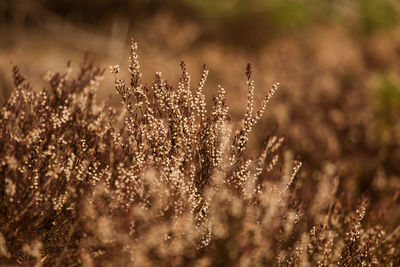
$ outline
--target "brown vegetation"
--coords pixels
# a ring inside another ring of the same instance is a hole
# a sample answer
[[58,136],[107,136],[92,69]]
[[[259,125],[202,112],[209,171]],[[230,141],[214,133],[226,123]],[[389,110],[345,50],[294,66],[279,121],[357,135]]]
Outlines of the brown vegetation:
[[122,100],[122,108],[113,108],[105,101],[97,103],[95,95],[104,71],[85,60],[76,77],[72,77],[70,65],[65,73],[48,73],[46,90],[34,90],[20,73],[17,67],[13,68],[14,92],[0,110],[0,173],[1,177],[0,262],[6,264],[63,266],[76,265],[195,266],[318,266],[399,265],[398,228],[388,234],[380,220],[366,216],[370,204],[364,196],[355,205],[346,200],[340,188],[339,171],[337,165],[325,163],[315,178],[318,182],[315,194],[305,202],[302,189],[308,178],[298,175],[302,164],[284,144],[284,138],[271,129],[262,149],[248,151],[249,134],[260,120],[279,84],[274,82],[257,108],[254,103],[255,87],[250,63],[246,69],[248,98],[244,118],[239,125],[229,119],[224,87],[219,86],[210,111],[206,109],[206,98],[203,91],[209,71],[204,67],[199,83],[194,88],[185,64],[181,63],[182,71],[177,88],[172,88],[158,71],[151,86],[143,82],[138,59],[136,43],[132,42],[129,69],[130,78],[128,82],[119,78],[119,66],[110,67],[115,77],[115,87]]

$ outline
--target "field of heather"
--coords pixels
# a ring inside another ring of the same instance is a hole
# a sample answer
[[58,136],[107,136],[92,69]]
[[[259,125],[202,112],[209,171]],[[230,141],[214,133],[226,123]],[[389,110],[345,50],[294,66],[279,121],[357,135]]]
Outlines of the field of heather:
[[82,0],[77,3],[65,0],[3,0],[0,6],[0,266],[400,266],[400,3],[395,0],[357,0],[351,1],[305,0],[128,0]]

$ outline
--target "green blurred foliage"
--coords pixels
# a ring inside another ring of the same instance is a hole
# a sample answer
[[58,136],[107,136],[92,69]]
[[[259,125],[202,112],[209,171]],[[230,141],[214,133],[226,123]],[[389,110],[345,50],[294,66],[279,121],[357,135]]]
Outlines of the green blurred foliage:
[[398,20],[399,13],[392,1],[386,0],[358,0],[359,13],[360,17],[360,24],[362,32],[369,34],[378,31],[389,29],[393,27],[397,24]]
[[226,0],[219,1],[207,0],[183,0],[184,3],[190,6],[198,12],[202,16],[215,19],[228,19],[230,20],[250,18],[263,20],[273,27],[276,27],[281,30],[294,29],[308,25],[316,20],[326,16],[330,13],[331,1],[320,1],[311,0],[307,2],[299,0]]
[[342,18],[343,22],[348,26],[356,29],[368,34],[373,32],[390,28],[396,25],[398,21],[398,3],[390,0],[359,0],[355,1],[353,6],[349,5],[356,17],[354,18],[348,17],[348,10],[347,3],[339,2],[328,0],[225,0],[218,1],[212,0],[180,0],[186,5],[197,11],[202,17],[220,20],[230,19],[230,21],[239,20],[245,18],[258,18],[265,21],[267,24],[280,30],[296,30],[318,22],[325,21],[336,22],[338,18]]
[[384,144],[388,143],[394,135],[395,128],[396,122],[400,116],[400,81],[399,81],[388,75],[378,75],[378,83],[373,93],[372,100],[373,105],[376,119],[379,127],[378,137],[380,142]]
[[254,1],[248,1],[240,0],[236,1],[228,0],[215,1],[207,0],[183,0],[183,3],[190,6],[194,9],[202,16],[210,18],[217,18],[221,19],[226,18],[236,18],[245,16],[254,11],[253,8]]
[[283,1],[277,0],[267,1],[265,3],[265,11],[266,15],[272,19],[270,20],[280,28],[285,29],[294,29],[298,27],[304,26],[312,22],[316,17],[317,13],[313,13],[312,9],[302,1],[296,0]]

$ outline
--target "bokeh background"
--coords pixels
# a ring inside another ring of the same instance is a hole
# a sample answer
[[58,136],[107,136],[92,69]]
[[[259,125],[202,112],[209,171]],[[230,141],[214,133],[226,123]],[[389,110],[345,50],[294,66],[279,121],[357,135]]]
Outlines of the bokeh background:
[[[226,87],[232,120],[239,121],[245,109],[246,99],[245,67],[248,62],[253,63],[258,100],[275,80],[282,83],[263,120],[255,129],[249,154],[256,154],[268,134],[274,133],[286,136],[287,146],[304,162],[301,177],[304,182],[304,200],[311,199],[319,172],[332,166],[341,180],[339,197],[355,200],[364,194],[370,198],[370,214],[377,220],[384,220],[390,229],[400,224],[400,2],[395,0],[220,0],[96,0],[71,1],[67,0],[1,0],[0,5],[0,98],[3,103],[11,93],[11,65],[17,64],[37,90],[45,86],[43,78],[48,70],[63,71],[70,59],[74,70],[78,69],[86,51],[95,64],[104,67],[119,64],[125,76],[129,49],[129,40],[132,36],[139,44],[139,54],[145,81],[150,85],[155,71],[161,71],[172,84],[178,80],[179,60],[185,60],[194,82],[199,78],[203,63],[207,64],[210,72],[206,93],[211,97],[219,84]],[[109,98],[114,105],[119,105],[120,101],[113,88],[113,75],[106,73],[98,94],[99,99]]]

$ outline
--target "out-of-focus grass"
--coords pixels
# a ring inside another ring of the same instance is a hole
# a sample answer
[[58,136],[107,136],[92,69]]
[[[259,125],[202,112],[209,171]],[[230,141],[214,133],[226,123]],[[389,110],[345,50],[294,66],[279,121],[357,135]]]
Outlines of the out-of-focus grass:
[[298,29],[316,21],[316,19],[327,15],[326,13],[331,9],[327,8],[332,5],[324,1],[312,1],[309,3],[297,0],[281,1],[277,0],[267,1],[258,1],[252,0],[248,1],[244,0],[233,1],[225,0],[227,1],[195,0],[196,1],[183,0],[186,4],[192,7],[204,17],[211,17],[214,19],[224,20],[229,19],[229,21],[251,18],[260,20],[265,24],[269,24],[270,28],[274,28],[278,30]]
[[399,14],[398,9],[395,8],[392,1],[372,0],[358,0],[360,19],[360,23],[359,23],[361,30],[365,33],[370,33],[390,29],[394,27],[397,23]]
[[201,16],[205,18],[211,18],[222,22],[228,19],[230,23],[236,21],[240,23],[240,20],[250,18],[258,21],[274,31],[298,30],[322,22],[337,23],[339,20],[349,28],[368,34],[378,31],[390,29],[396,25],[399,13],[397,3],[389,0],[360,0],[349,2],[339,1],[335,2],[326,0],[313,0],[309,1],[295,0],[282,1],[278,0],[226,0],[222,1],[204,0],[181,0],[187,5],[194,9]]
[[374,106],[375,116],[379,126],[379,140],[384,144],[391,142],[391,138],[395,138],[396,125],[396,121],[400,115],[400,82],[392,76],[386,75],[380,75],[378,78],[378,83],[374,91],[372,102]]

